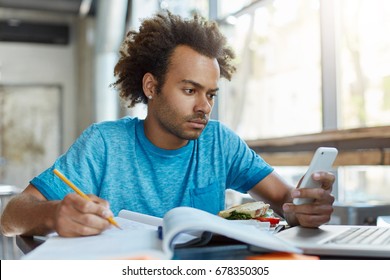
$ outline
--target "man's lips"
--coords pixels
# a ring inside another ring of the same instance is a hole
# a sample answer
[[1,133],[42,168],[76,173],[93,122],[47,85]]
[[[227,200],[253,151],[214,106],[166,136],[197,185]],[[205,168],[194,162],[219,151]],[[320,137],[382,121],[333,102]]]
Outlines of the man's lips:
[[199,129],[203,129],[206,125],[208,121],[203,119],[204,120],[200,119],[196,119],[194,120],[190,120],[189,123],[191,126],[191,127]]

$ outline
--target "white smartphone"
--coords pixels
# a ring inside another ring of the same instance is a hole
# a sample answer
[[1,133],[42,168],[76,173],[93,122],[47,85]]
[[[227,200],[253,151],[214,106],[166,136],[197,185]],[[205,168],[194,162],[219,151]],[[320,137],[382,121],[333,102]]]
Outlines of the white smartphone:
[[[321,183],[312,179],[312,174],[318,171],[332,171],[332,166],[335,160],[338,153],[338,149],[331,147],[319,147],[315,152],[308,169],[301,182],[299,188],[312,188],[321,187]],[[297,205],[311,203],[313,200],[309,198],[294,198],[293,203]]]

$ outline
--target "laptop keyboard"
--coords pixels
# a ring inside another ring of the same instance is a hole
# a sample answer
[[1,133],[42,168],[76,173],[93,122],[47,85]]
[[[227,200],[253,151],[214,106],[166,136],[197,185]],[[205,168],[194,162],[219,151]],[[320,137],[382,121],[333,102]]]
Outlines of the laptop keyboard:
[[352,228],[345,232],[328,241],[328,243],[343,244],[355,244],[378,245],[386,245],[390,244],[390,228],[372,228],[359,227],[355,228]]

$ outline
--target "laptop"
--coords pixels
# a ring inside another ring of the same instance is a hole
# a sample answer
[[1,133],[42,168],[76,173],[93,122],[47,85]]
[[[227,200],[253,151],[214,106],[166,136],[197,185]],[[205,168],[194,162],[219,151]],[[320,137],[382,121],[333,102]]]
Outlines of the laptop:
[[303,250],[303,254],[308,254],[322,256],[342,256],[359,257],[382,258],[390,259],[390,227],[385,227],[356,225],[323,225],[317,228],[292,227],[274,234],[279,238],[288,242]]

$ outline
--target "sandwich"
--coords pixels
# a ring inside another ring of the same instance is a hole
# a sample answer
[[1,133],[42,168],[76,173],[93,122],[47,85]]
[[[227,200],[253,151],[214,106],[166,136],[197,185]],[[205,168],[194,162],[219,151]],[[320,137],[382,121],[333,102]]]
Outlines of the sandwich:
[[270,209],[270,205],[265,203],[261,201],[255,201],[257,202],[252,202],[241,204],[219,212],[218,215],[223,218],[231,220],[247,220],[254,219],[263,222],[269,222],[272,227],[277,225],[280,221],[280,217],[275,217],[274,210]]

